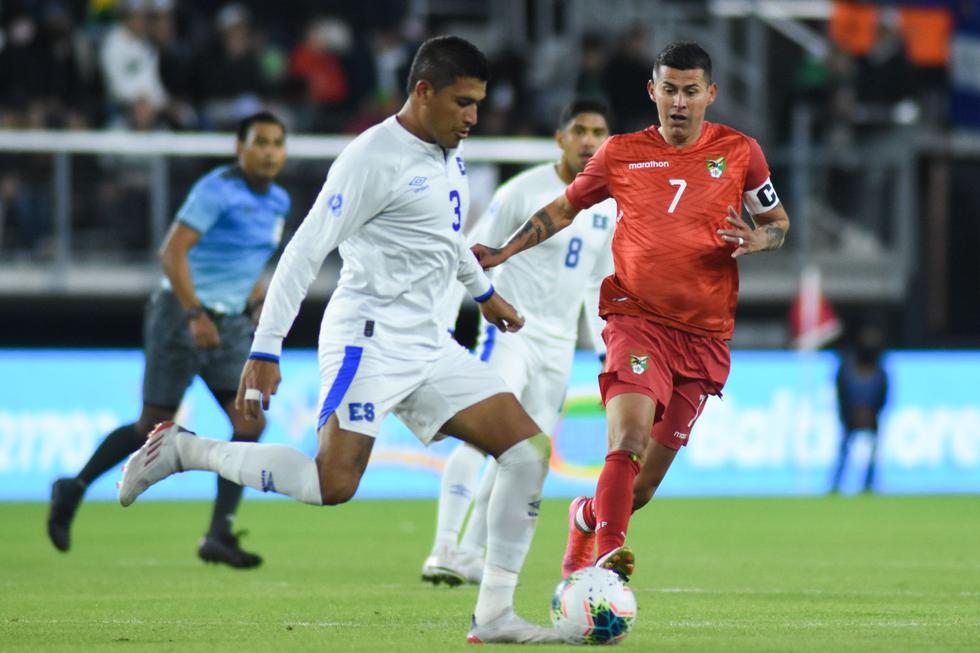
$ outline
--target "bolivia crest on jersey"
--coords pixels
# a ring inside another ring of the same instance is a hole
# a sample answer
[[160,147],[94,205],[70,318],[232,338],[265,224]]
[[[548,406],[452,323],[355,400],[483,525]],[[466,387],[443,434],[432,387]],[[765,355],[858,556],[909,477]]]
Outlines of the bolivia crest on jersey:
[[715,159],[707,159],[706,164],[708,171],[712,178],[719,178],[725,170],[726,166],[726,159],[723,155]]
[[630,354],[630,367],[634,374],[641,375],[649,368],[649,356],[642,356],[635,354]]

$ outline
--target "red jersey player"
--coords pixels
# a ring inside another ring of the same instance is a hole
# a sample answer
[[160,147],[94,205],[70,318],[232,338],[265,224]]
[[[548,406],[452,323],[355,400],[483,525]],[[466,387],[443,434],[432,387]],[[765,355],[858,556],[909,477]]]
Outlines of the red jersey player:
[[[647,90],[659,113],[660,126],[609,138],[564,193],[534,215],[499,249],[476,244],[473,249],[485,268],[493,267],[569,225],[579,211],[612,196],[620,207],[612,246],[615,272],[603,281],[599,313],[605,318],[606,366],[598,381],[607,412],[608,451],[594,498],[576,497],[569,509],[569,540],[563,564],[563,574],[593,564],[615,570],[626,579],[634,572],[634,555],[624,542],[631,513],[649,502],[681,446],[685,445],[708,396],[720,394],[729,373],[730,357],[726,341],[732,337],[738,286],[737,257],[781,247],[790,222],[771,184],[766,159],[755,140],[731,128],[704,121],[706,109],[716,98],[709,54],[693,42],[670,43],[658,56]],[[735,208],[742,203],[752,216],[754,227],[744,222]]]

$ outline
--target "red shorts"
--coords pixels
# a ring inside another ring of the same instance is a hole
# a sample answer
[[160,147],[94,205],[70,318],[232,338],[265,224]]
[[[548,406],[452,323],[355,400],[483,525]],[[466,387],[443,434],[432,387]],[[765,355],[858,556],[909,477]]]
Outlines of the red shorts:
[[619,394],[640,393],[647,395],[658,404],[651,436],[660,443],[675,450],[687,444],[691,430],[700,414],[709,395],[720,395],[730,370],[730,352],[726,343],[718,339],[694,335],[635,316],[610,314],[602,334],[607,348],[606,367],[599,377],[599,385],[604,405]]

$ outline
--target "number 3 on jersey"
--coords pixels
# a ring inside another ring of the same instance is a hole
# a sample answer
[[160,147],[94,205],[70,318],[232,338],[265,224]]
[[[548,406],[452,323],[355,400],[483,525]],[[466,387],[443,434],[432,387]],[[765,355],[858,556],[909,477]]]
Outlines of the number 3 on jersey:
[[678,188],[671,202],[667,211],[668,214],[673,214],[686,188],[687,184],[686,180],[682,179],[668,179],[670,186],[677,186]]
[[455,216],[452,226],[454,231],[459,231],[461,227],[461,201],[459,192],[456,190],[451,190],[449,194],[449,200],[453,205],[453,209]]

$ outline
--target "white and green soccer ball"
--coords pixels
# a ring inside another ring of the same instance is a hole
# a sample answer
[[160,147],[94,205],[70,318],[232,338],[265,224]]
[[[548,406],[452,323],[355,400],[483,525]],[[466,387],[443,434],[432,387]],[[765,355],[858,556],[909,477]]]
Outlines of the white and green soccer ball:
[[614,644],[624,639],[633,626],[636,616],[637,606],[634,594],[615,572],[597,567],[586,567],[573,573],[558,585],[552,598],[551,611],[552,622],[565,642],[576,644]]

